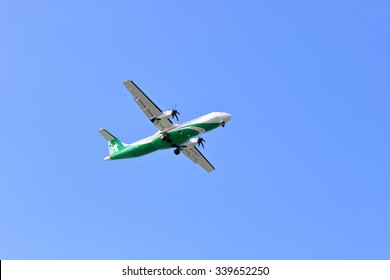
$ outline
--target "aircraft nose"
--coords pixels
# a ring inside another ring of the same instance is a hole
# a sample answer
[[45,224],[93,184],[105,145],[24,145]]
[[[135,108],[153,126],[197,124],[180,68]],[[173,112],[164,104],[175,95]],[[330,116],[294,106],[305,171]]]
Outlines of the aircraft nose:
[[231,119],[232,115],[228,113],[224,113],[224,116],[223,117],[225,122],[227,122]]

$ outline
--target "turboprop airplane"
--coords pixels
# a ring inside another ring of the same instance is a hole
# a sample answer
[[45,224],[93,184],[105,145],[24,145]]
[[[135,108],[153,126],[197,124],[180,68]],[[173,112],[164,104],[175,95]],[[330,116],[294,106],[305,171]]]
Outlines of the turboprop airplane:
[[108,141],[109,155],[103,160],[112,160],[139,157],[158,150],[163,149],[173,148],[175,156],[182,153],[194,162],[202,167],[209,172],[215,169],[211,163],[206,159],[196,146],[201,146],[204,148],[204,139],[198,136],[199,135],[219,127],[225,127],[226,123],[231,119],[231,115],[223,112],[213,112],[181,124],[176,124],[171,121],[175,118],[178,121],[179,112],[175,109],[165,111],[161,111],[147,95],[143,93],[133,81],[128,80],[123,83],[133,96],[136,103],[141,109],[150,121],[160,130],[153,135],[130,144],[124,143],[104,129],[99,129],[100,134]]

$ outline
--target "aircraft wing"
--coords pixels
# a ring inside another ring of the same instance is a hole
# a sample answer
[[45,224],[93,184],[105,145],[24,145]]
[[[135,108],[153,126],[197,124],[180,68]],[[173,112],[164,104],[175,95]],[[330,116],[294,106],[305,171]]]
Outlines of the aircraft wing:
[[171,128],[173,125],[172,121],[168,118],[162,118],[161,120],[155,119],[164,114],[159,108],[147,95],[143,93],[141,89],[131,80],[127,80],[123,82],[123,83],[133,96],[136,103],[141,109],[151,122],[160,130],[165,130]]
[[180,150],[185,155],[195,163],[198,164],[208,172],[215,170],[215,169],[212,165],[203,155],[196,147],[192,146]]

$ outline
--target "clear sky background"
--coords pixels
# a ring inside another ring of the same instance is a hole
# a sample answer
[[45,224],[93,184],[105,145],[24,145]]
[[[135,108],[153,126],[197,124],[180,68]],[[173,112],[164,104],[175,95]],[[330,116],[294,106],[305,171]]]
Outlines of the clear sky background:
[[[0,259],[390,259],[390,37],[390,1],[306,1],[0,1],[0,118],[1,122],[0,201]],[[226,111],[234,116],[227,126],[204,135],[207,142],[203,153],[217,169],[209,174],[183,156],[175,156],[172,150],[161,151],[136,159],[106,162],[102,159],[108,155],[106,143],[97,130],[103,127],[128,144],[155,133],[156,129],[144,116],[122,83],[131,78],[163,111],[176,104],[183,122],[214,111]]]

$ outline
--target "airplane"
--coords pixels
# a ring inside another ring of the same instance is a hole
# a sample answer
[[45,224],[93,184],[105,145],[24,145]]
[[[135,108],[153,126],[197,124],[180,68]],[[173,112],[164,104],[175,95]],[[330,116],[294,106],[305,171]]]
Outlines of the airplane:
[[121,141],[103,128],[98,130],[108,143],[109,155],[103,160],[112,160],[130,158],[142,156],[158,150],[165,149],[174,148],[174,154],[178,155],[181,153],[203,168],[208,172],[215,170],[214,166],[206,159],[196,146],[204,148],[204,144],[205,140],[199,135],[219,127],[225,127],[226,123],[232,118],[231,114],[223,112],[213,112],[181,124],[176,124],[171,121],[174,119],[179,120],[177,116],[181,114],[174,108],[167,111],[160,110],[158,106],[131,80],[127,80],[122,82],[133,96],[133,99],[150,121],[155,125],[158,130],[155,134],[130,144],[126,144]]

